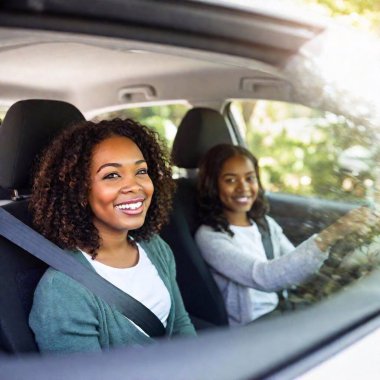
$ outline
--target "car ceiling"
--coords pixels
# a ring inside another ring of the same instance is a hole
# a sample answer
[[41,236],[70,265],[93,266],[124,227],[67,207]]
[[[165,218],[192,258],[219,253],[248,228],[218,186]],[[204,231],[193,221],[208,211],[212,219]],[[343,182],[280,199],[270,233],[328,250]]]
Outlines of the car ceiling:
[[243,84],[244,80],[255,78],[276,78],[281,81],[281,74],[279,69],[261,62],[212,53],[117,39],[50,32],[33,32],[25,30],[11,30],[0,27],[0,103],[11,104],[17,100],[29,98],[45,98],[66,100],[76,105],[85,113],[108,107],[121,107],[138,102],[153,102],[185,99],[192,104],[213,103],[221,103],[228,98],[253,97],[252,91]]
[[[10,105],[17,100],[36,97],[69,101],[86,113],[109,107],[121,107],[141,102],[154,102],[186,99],[190,104],[221,107],[228,98],[276,98],[283,101],[288,91],[280,92],[279,87],[289,85],[281,75],[281,67],[307,42],[323,30],[323,25],[314,21],[286,16],[281,17],[279,12],[256,10],[251,2],[250,18],[238,9],[233,9],[227,4],[217,7],[209,3],[186,1],[179,3],[171,1],[93,1],[91,7],[84,1],[67,1],[41,0],[37,2],[4,0],[0,6],[0,104]],[[271,81],[268,88],[263,83],[269,79],[277,81],[275,87]],[[254,86],[256,78],[261,86]],[[228,50],[231,55],[221,54]],[[214,38],[222,33],[223,38]]]

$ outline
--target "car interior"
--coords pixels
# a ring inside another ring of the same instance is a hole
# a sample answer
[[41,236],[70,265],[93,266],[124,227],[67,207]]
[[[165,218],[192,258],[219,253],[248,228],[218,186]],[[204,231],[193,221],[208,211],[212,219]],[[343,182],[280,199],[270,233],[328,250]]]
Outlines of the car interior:
[[[283,163],[282,151],[291,150],[291,156],[316,154],[319,148],[327,157],[336,143],[322,142],[311,150],[307,144],[313,139],[308,134],[302,144],[307,147],[300,153],[292,138],[305,132],[292,123],[293,133],[261,137],[259,125],[269,120],[268,116],[260,116],[261,104],[275,102],[307,107],[314,119],[315,110],[332,111],[317,99],[322,88],[309,95],[297,80],[301,65],[308,67],[308,43],[323,36],[326,25],[316,20],[296,19],[257,12],[252,15],[255,27],[249,28],[243,11],[235,11],[230,22],[224,11],[214,19],[208,16],[213,7],[209,4],[203,18],[200,5],[186,18],[172,17],[174,25],[183,23],[190,31],[178,33],[157,23],[151,29],[132,20],[132,24],[103,22],[95,18],[87,26],[74,17],[66,23],[52,12],[52,19],[40,17],[38,9],[34,9],[38,24],[17,11],[14,19],[0,14],[0,161],[0,206],[26,224],[33,227],[28,205],[34,166],[43,150],[56,134],[73,123],[83,120],[98,120],[105,117],[135,117],[155,129],[155,112],[167,106],[182,105],[185,111],[173,112],[160,133],[168,142],[177,186],[169,222],[159,234],[171,247],[176,261],[177,279],[186,308],[199,334],[199,342],[163,342],[161,357],[156,350],[116,352],[115,356],[81,357],[72,360],[72,368],[62,369],[61,375],[80,369],[84,362],[94,375],[106,363],[117,363],[134,378],[145,378],[148,369],[152,378],[174,378],[190,371],[194,378],[202,378],[209,363],[215,363],[214,378],[262,378],[290,369],[282,378],[293,378],[292,365],[315,354],[314,363],[324,360],[340,348],[345,334],[379,317],[379,272],[362,279],[362,272],[357,274],[358,286],[345,289],[334,297],[326,297],[308,307],[294,302],[294,312],[277,319],[258,322],[240,329],[229,329],[227,315],[222,296],[194,240],[194,234],[199,225],[197,206],[197,166],[205,152],[218,143],[240,144],[260,154],[263,147],[269,146],[263,165]],[[48,265],[0,236],[0,356],[16,357],[27,353],[40,355],[28,322],[35,287]],[[330,224],[351,209],[368,203],[372,183],[363,190],[369,192],[356,198],[352,189],[342,191],[348,198],[322,196],[330,191],[321,185],[319,194],[290,192],[295,178],[275,172],[270,179],[287,179],[288,187],[271,187],[266,193],[270,206],[269,215],[277,221],[290,241],[296,245]],[[226,39],[222,41],[206,28],[213,25],[210,21],[225,21]],[[348,185],[369,179],[358,173],[345,173]],[[271,151],[269,143],[286,136],[288,145],[279,145],[279,151]],[[253,135],[244,126],[243,118],[256,123]],[[349,132],[344,138],[345,147],[356,130],[348,122]],[[327,171],[318,161],[313,169],[323,177]],[[41,358],[54,369],[60,358]],[[191,21],[199,17],[204,21],[196,33]],[[21,19],[25,27],[7,27],[8,23]],[[249,101],[255,105],[256,114],[246,115]],[[326,345],[331,352],[318,356],[317,350]],[[343,176],[341,168],[333,167],[334,176]],[[333,269],[339,266],[333,258],[326,263]],[[347,125],[338,116],[332,125]],[[144,119],[144,110],[149,107],[154,110]],[[276,132],[281,122],[270,120]],[[166,10],[179,6],[169,1]],[[234,103],[240,110],[237,116],[233,111]],[[138,18],[139,13],[128,12],[129,16]],[[353,340],[366,333],[361,329]],[[290,163],[291,171],[300,167]],[[39,379],[50,378],[40,372]],[[17,363],[9,363],[13,372]],[[367,128],[360,123],[358,131]],[[302,113],[300,119],[305,120],[308,116]],[[240,26],[239,35],[233,31]]]
[[[280,88],[289,86],[278,68],[257,61],[252,67],[245,65],[245,60],[221,55],[209,55],[204,52],[110,38],[69,35],[46,32],[30,32],[27,42],[17,30],[2,29],[0,35],[7,38],[7,45],[13,48],[1,50],[1,73],[9,73],[17,58],[17,69],[2,82],[1,89],[7,96],[8,109],[0,128],[0,187],[3,191],[2,202],[4,208],[27,224],[32,225],[27,205],[33,164],[49,140],[60,130],[71,123],[104,112],[146,103],[184,101],[191,106],[180,122],[172,145],[172,162],[183,173],[176,179],[177,187],[170,222],[162,231],[162,236],[171,246],[176,259],[178,283],[187,309],[197,330],[227,325],[227,317],[222,297],[192,237],[198,227],[196,204],[196,168],[201,157],[212,146],[222,142],[235,143],[242,140],[234,125],[221,111],[227,98],[276,97],[286,94]],[[27,323],[34,289],[47,266],[11,244],[2,237],[0,255],[3,262],[1,282],[14,284],[12,295],[7,292],[8,287],[2,287],[1,308],[1,347],[6,352],[23,352],[36,351],[34,340]],[[9,251],[18,252],[10,257]]]
[[[17,102],[8,111],[0,130],[1,151],[9,158],[1,160],[2,177],[1,182],[2,187],[14,189],[13,202],[2,207],[28,225],[32,226],[31,217],[28,211],[28,195],[30,191],[30,176],[33,170],[32,165],[54,134],[73,123],[83,120],[83,116],[77,108],[66,102],[33,99]],[[227,325],[227,318],[222,297],[192,237],[197,227],[196,196],[196,178],[177,178],[177,190],[170,221],[161,234],[172,248],[176,259],[178,281],[187,309],[191,316],[196,327],[200,329],[220,325]],[[27,321],[32,303],[34,290],[47,265],[9,242],[1,236],[0,256],[2,272],[0,277],[3,284],[1,288],[4,293],[0,300],[2,341],[0,346],[8,352],[29,352],[37,349]],[[185,116],[179,127],[173,146],[173,161],[176,166],[188,170],[196,170],[199,160],[208,149],[219,142],[232,142],[227,125],[221,114],[214,110],[205,108],[193,108]],[[199,147],[197,151],[187,149],[194,146]],[[218,131],[217,139],[211,138]],[[13,291],[9,292],[10,284]],[[14,141],[13,146],[8,141]]]
[[[227,316],[221,294],[193,238],[195,232],[198,226],[196,200],[196,170],[200,159],[207,150],[218,143],[234,143],[226,121],[218,111],[202,107],[193,107],[186,113],[179,126],[172,146],[172,158],[174,166],[185,169],[185,176],[176,179],[177,186],[170,221],[163,229],[161,234],[171,247],[175,257],[177,269],[177,280],[187,309],[195,326],[199,330],[228,325]],[[73,123],[84,119],[82,113],[73,105],[61,101],[32,99],[16,102],[8,111],[0,129],[0,149],[7,158],[1,159],[1,186],[6,189],[13,189],[12,201],[2,207],[28,225],[32,226],[31,218],[28,208],[28,195],[30,191],[30,177],[33,172],[33,164],[38,159],[38,155],[56,133]],[[32,303],[34,290],[47,265],[11,243],[5,237],[0,237],[0,256],[2,272],[0,277],[2,297],[0,297],[1,333],[1,349],[11,353],[32,352],[37,351],[33,335],[28,325],[28,317]]]

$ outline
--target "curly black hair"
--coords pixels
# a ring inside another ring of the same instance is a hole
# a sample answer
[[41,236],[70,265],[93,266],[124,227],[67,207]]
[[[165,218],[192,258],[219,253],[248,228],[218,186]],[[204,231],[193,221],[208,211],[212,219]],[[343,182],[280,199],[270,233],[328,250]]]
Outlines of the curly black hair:
[[88,201],[90,189],[90,167],[94,148],[104,140],[114,136],[123,136],[129,138],[138,146],[147,162],[150,177],[155,189],[143,226],[129,233],[136,242],[149,239],[153,234],[158,233],[163,225],[167,222],[172,202],[172,198],[175,188],[167,150],[164,143],[156,132],[131,119],[115,119],[101,121],[97,123],[86,121],[75,124],[59,134],[45,150],[40,158],[34,178],[30,207],[32,212],[34,225],[39,232],[62,248],[73,250],[80,248],[86,251],[94,257],[100,246],[100,237],[98,231],[93,223],[93,214]]
[[210,149],[201,160],[199,168],[198,185],[198,198],[200,222],[211,227],[217,231],[226,232],[233,237],[233,233],[229,226],[228,221],[223,212],[223,206],[219,196],[218,179],[224,163],[233,156],[245,156],[253,163],[258,181],[259,192],[257,198],[248,213],[248,217],[261,224],[266,229],[266,224],[262,222],[264,217],[269,210],[269,204],[265,196],[265,192],[261,182],[258,161],[250,151],[241,146],[237,146],[229,144],[218,144]]

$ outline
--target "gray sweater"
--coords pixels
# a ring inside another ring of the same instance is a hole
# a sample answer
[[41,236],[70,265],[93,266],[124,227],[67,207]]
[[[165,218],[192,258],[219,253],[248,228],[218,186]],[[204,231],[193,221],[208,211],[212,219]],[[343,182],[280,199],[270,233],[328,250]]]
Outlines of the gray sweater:
[[[119,312],[76,281],[59,271],[49,268],[42,277],[35,291],[33,306],[29,318],[30,326],[34,332],[37,343],[41,352],[77,352],[105,350],[115,346],[134,345],[140,345],[150,343],[154,340],[147,336],[136,327],[132,322]],[[168,337],[179,335],[195,335],[195,330],[185,310],[175,278],[175,264],[173,255],[167,244],[156,235],[151,240],[140,243],[158,272],[169,292],[171,300],[171,308],[167,322],[166,333]],[[73,252],[74,257],[78,258],[78,265],[92,266],[80,252]]]
[[267,217],[273,248],[274,260],[268,261],[264,253],[260,254],[260,250],[253,241],[249,244],[246,232],[239,233],[239,229],[248,228],[232,226],[235,234],[232,238],[226,233],[214,231],[210,226],[202,225],[196,233],[195,238],[204,258],[209,265],[216,282],[222,293],[231,325],[248,323],[274,309],[278,303],[278,298],[274,292],[301,283],[317,271],[328,256],[327,252],[321,252],[315,243],[313,236],[295,248],[283,233],[281,228],[271,217]]

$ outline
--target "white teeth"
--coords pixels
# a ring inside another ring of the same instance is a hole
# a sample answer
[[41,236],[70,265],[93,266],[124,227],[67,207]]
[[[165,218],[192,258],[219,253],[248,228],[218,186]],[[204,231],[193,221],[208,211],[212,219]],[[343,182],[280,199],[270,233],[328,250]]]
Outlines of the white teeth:
[[115,206],[117,208],[123,210],[127,209],[128,210],[133,210],[137,209],[142,206],[142,202],[141,201],[139,202],[126,204],[122,204]]
[[235,199],[239,202],[247,202],[248,201],[248,197],[239,197]]

